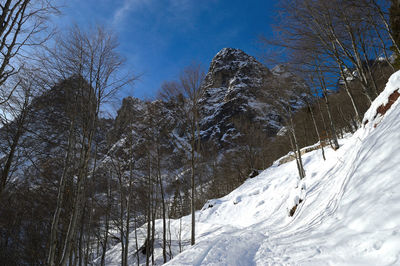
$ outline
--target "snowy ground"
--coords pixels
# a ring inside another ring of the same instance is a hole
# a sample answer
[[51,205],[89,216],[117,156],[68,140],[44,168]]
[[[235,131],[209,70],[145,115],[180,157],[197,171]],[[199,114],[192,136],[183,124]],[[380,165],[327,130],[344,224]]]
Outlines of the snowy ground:
[[[370,121],[353,135],[341,141],[341,147],[338,151],[326,150],[327,161],[323,161],[320,149],[309,153],[303,156],[307,176],[302,182],[298,181],[295,161],[279,166],[275,165],[267,169],[258,176],[248,180],[240,187],[225,197],[209,201],[201,211],[196,212],[196,245],[190,248],[190,216],[182,217],[184,251],[178,255],[178,242],[179,220],[171,221],[172,250],[175,257],[166,265],[359,265],[400,265],[400,105],[398,100],[386,114],[375,118],[376,112],[371,109],[364,120]],[[375,110],[378,106],[387,102],[387,98],[395,89],[400,87],[400,72],[391,77],[385,90],[372,106]],[[120,246],[117,245],[107,253],[107,265],[118,265],[120,260]],[[293,218],[288,216],[289,211],[300,199],[302,200]],[[162,264],[161,248],[155,250],[156,264]],[[132,249],[129,260],[131,264],[135,264],[134,248],[134,238],[131,239]],[[161,221],[157,221],[158,232],[161,232]],[[140,235],[139,241],[143,243],[144,237]],[[141,263],[145,262],[141,257]]]

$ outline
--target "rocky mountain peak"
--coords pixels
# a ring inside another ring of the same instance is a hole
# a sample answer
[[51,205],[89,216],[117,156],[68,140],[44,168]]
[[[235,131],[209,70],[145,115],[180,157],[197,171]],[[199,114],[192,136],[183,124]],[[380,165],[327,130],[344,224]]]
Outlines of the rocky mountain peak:
[[[209,70],[205,78],[204,85],[206,89],[211,88],[226,88],[226,94],[235,94],[235,90],[236,90],[242,87],[257,87],[261,86],[263,79],[271,75],[270,71],[253,57],[239,49],[229,48],[223,48],[213,59],[210,65]],[[234,95],[225,95],[228,97]]]
[[[240,117],[253,122],[265,120],[270,112],[268,105],[262,103],[265,98],[265,86],[268,80],[275,78],[271,71],[261,63],[257,61],[254,57],[247,54],[239,49],[225,48],[216,54],[211,63],[207,74],[204,83],[205,94],[203,98],[203,116],[205,117],[201,123],[203,139],[207,140],[211,139],[222,146],[229,145],[236,136],[241,134],[236,128],[233,121]],[[272,134],[276,129],[271,130],[268,129]]]

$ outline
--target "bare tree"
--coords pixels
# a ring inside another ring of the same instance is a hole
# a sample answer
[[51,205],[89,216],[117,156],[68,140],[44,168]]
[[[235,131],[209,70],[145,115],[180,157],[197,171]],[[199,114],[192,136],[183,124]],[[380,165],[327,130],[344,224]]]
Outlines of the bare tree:
[[167,148],[165,144],[167,136],[170,131],[169,119],[166,118],[168,114],[163,111],[163,103],[160,101],[155,101],[149,104],[147,116],[147,132],[146,134],[148,139],[151,143],[152,148],[151,151],[154,163],[155,161],[154,167],[156,179],[156,183],[159,188],[159,193],[161,197],[161,208],[163,225],[162,238],[163,262],[166,263],[167,261],[167,224],[166,217],[167,213],[165,196],[164,181],[162,177],[162,173],[164,168],[162,164],[163,162],[163,158],[166,153]]
[[16,157],[17,151],[20,145],[21,139],[28,129],[27,126],[31,109],[31,104],[34,97],[40,94],[46,86],[42,81],[40,74],[37,70],[32,68],[30,69],[25,68],[11,78],[13,83],[16,84],[14,89],[14,95],[7,102],[3,103],[2,109],[1,120],[3,131],[7,134],[9,134],[9,140],[4,151],[3,151],[6,156],[6,160],[2,164],[0,170],[1,175],[0,184],[0,195],[5,188],[12,174],[13,165],[16,163]]
[[292,105],[292,102],[295,101],[301,102],[302,101],[299,97],[305,89],[304,85],[300,84],[292,88],[292,90],[284,89],[285,87],[281,80],[277,80],[277,82],[272,88],[268,90],[270,96],[264,99],[266,103],[270,104],[280,117],[282,120],[284,126],[281,130],[281,133],[288,136],[294,155],[295,155],[296,163],[300,179],[303,179],[306,175],[303,165],[298,138],[296,130],[294,118],[295,110]]
[[[7,124],[12,124],[17,126],[17,130],[8,146],[7,159],[1,171],[0,194],[3,190],[9,178],[11,166],[15,158],[15,153],[18,147],[20,139],[23,133],[23,129],[28,108],[34,93],[31,87],[38,84],[38,76],[33,67],[28,64],[28,54],[33,54],[34,49],[39,47],[47,41],[51,35],[48,29],[48,21],[50,16],[59,11],[48,0],[20,0],[18,1],[9,0],[1,2],[0,6],[2,12],[0,16],[0,105],[3,113],[0,117],[0,122],[3,126]],[[12,97],[14,93],[19,94],[15,97]],[[24,99],[21,104],[20,98]],[[26,52],[30,49],[30,53]],[[33,59],[31,55],[29,58]]]
[[[132,81],[134,77],[126,76],[121,78],[118,74],[124,62],[116,51],[117,47],[117,43],[115,37],[100,27],[97,28],[94,32],[86,33],[75,27],[69,33],[67,37],[60,38],[57,42],[56,46],[53,50],[49,50],[49,54],[46,61],[46,69],[50,75],[55,76],[62,80],[72,77],[75,79],[74,90],[76,97],[76,109],[79,113],[79,121],[76,126],[79,132],[80,146],[77,174],[76,192],[73,210],[66,235],[64,239],[62,256],[59,262],[55,261],[55,243],[57,240],[55,231],[58,227],[57,220],[62,203],[62,196],[59,196],[57,203],[57,207],[53,221],[48,260],[48,265],[53,265],[57,264],[64,265],[68,264],[68,257],[71,251],[77,231],[77,223],[82,214],[85,196],[85,188],[86,182],[89,172],[89,162],[92,156],[92,150],[93,138],[96,131],[98,118],[101,106],[105,99],[117,90]],[[65,177],[61,176],[60,184],[62,184]],[[60,195],[65,193],[62,188],[59,192]]]
[[[373,25],[378,37],[382,44],[382,46],[386,51],[386,41],[385,35],[389,37],[392,45],[391,50],[393,50],[395,54],[400,55],[400,48],[398,38],[398,32],[396,32],[396,28],[398,28],[398,18],[399,2],[396,0],[386,1],[368,0],[364,0],[369,3],[371,8],[370,9],[371,11],[368,17],[369,20]],[[388,8],[389,3],[391,4],[389,12],[384,11]],[[389,60],[386,61],[393,66]],[[386,58],[389,57],[384,53]]]
[[195,245],[195,214],[196,184],[195,182],[197,157],[200,153],[200,112],[202,103],[201,100],[204,93],[204,88],[202,85],[204,78],[204,74],[201,70],[200,65],[192,64],[184,69],[180,77],[179,82],[172,82],[164,84],[161,92],[161,96],[167,99],[173,99],[177,102],[176,117],[179,121],[179,125],[189,141],[189,145],[183,143],[176,139],[179,143],[179,147],[189,153],[189,157],[191,177],[190,176],[191,184],[191,245]]
[[[316,132],[319,142],[321,146],[321,151],[323,159],[326,160],[324,147],[324,143],[323,142],[320,134],[319,131],[315,116],[313,109],[312,103],[307,99],[305,99],[306,104],[311,116],[314,128]],[[314,94],[311,89],[312,88],[309,88],[310,92],[309,91],[309,96],[311,99],[315,99]]]
[[52,34],[49,30],[48,20],[51,15],[58,12],[57,8],[47,0],[5,0],[0,5],[1,10],[0,21],[0,106],[8,101],[17,87],[9,82],[9,78],[13,76],[19,72],[25,63],[26,59],[31,56],[33,49],[41,45],[47,41]]
[[104,229],[104,235],[100,235],[101,241],[100,239],[102,248],[101,255],[100,265],[103,266],[105,265],[105,258],[107,247],[109,237],[110,217],[111,210],[112,204],[112,191],[111,182],[107,179],[106,193],[107,199],[105,214]]
[[320,69],[317,69],[317,74],[318,80],[320,84],[320,88],[322,89],[323,96],[325,101],[326,109],[328,114],[330,125],[329,123],[331,133],[332,143],[332,148],[336,150],[337,149],[339,148],[338,140],[336,132],[336,128],[332,117],[332,113],[330,104],[328,96],[327,86],[324,75],[323,74]]
[[[299,63],[299,68],[310,68],[310,73],[315,72],[316,66],[313,62],[315,58],[320,58],[319,62],[324,61],[323,74],[326,79],[335,75],[343,81],[344,87],[353,106],[355,118],[360,124],[360,112],[349,86],[349,80],[355,81],[362,87],[364,94],[370,102],[377,96],[378,90],[377,82],[370,62],[379,54],[386,54],[389,47],[388,42],[391,34],[387,22],[387,16],[382,10],[387,3],[380,1],[365,0],[359,1],[355,0],[347,1],[340,0],[296,1],[282,0],[280,4],[280,16],[279,23],[276,27],[277,36],[271,40],[264,39],[265,43],[276,45],[285,49],[292,64],[297,61],[292,58],[303,57]],[[305,62],[304,57],[309,57]],[[332,67],[336,64],[336,70]]]

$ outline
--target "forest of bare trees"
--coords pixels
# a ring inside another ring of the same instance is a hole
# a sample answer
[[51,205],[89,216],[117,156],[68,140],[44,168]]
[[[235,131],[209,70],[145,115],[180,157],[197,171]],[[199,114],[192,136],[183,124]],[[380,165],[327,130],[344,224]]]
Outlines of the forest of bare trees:
[[[106,253],[114,244],[121,243],[121,265],[126,266],[132,260],[138,264],[155,265],[154,248],[161,247],[164,264],[176,255],[175,251],[196,243],[196,212],[209,199],[222,197],[290,151],[296,163],[300,180],[307,176],[302,159],[302,148],[317,143],[325,160],[324,146],[340,149],[338,140],[346,134],[355,132],[361,125],[363,114],[382,90],[389,76],[399,69],[400,39],[400,7],[398,1],[358,0],[280,0],[274,36],[262,38],[263,44],[279,52],[272,61],[284,64],[300,81],[290,92],[281,90],[288,84],[276,83],[269,91],[270,98],[261,100],[276,110],[283,127],[276,136],[267,135],[263,125],[239,116],[230,121],[241,134],[234,140],[233,147],[222,152],[218,144],[202,139],[201,128],[205,76],[200,65],[192,64],[183,69],[177,80],[163,82],[156,100],[133,105],[134,98],[126,98],[126,109],[121,108],[115,120],[102,117],[105,105],[121,88],[132,87],[137,75],[123,71],[125,61],[119,51],[117,37],[103,25],[87,30],[74,26],[62,34],[52,31],[50,18],[60,12],[50,1],[40,0],[1,0],[0,33],[0,153],[0,265],[106,265]],[[170,222],[191,214],[191,228],[180,228],[178,241],[173,243]],[[293,94],[301,96],[302,108],[294,110],[290,103]],[[190,239],[182,239],[183,230],[190,230]],[[156,222],[161,222],[162,232],[156,231]],[[139,238],[145,238],[144,243],[139,243]]]

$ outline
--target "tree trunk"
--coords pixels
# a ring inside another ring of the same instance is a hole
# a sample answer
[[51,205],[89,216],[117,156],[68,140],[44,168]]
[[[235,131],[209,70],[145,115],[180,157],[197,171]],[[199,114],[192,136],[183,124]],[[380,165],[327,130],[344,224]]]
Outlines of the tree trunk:
[[[83,243],[84,227],[84,215],[81,215],[80,224],[79,236],[78,245],[78,250],[79,258],[78,262],[79,266],[82,266],[83,252]],[[83,210],[84,212],[86,207],[84,205]]]
[[338,61],[337,62],[339,66],[340,72],[345,85],[345,90],[351,101],[353,109],[355,113],[356,119],[359,122],[357,123],[361,123],[361,119],[360,114],[352,93],[350,90],[348,82],[344,72],[342,64]]
[[292,135],[295,149],[296,158],[298,159],[298,163],[299,169],[300,179],[302,179],[306,176],[302,160],[301,153],[298,142],[296,136],[293,119],[291,115],[290,113],[290,127],[291,127],[290,131]]
[[91,245],[90,246],[91,236],[91,231],[92,213],[93,205],[93,201],[92,198],[89,207],[88,227],[86,234],[87,235],[86,242],[86,248],[84,260],[84,264],[85,266],[89,264],[89,260]]
[[325,154],[325,153],[323,145],[319,132],[317,124],[315,118],[314,113],[310,104],[307,101],[307,105],[311,115],[314,127],[315,130],[319,141],[321,146],[322,156],[325,162],[326,159]]
[[148,157],[148,199],[147,218],[147,237],[145,242],[146,254],[146,266],[148,266],[150,261],[149,262],[150,256],[150,251],[151,231],[151,215],[152,195],[151,176],[151,159],[149,155]]
[[[65,239],[63,253],[61,261],[62,266],[67,266],[67,259],[69,252],[71,248],[72,242],[76,234],[77,221],[82,214],[82,208],[84,200],[85,185],[87,176],[87,171],[89,155],[91,143],[92,138],[89,138],[89,143],[87,148],[81,152],[81,157],[83,152],[83,156],[78,176],[78,180],[76,197],[74,205],[73,211],[68,228],[67,234]],[[85,146],[84,142],[82,146]]]
[[299,178],[301,179],[303,178],[303,174],[301,169],[299,160],[297,154],[296,148],[295,147],[294,142],[292,138],[292,134],[290,132],[288,136],[291,145],[292,151],[295,157],[297,169],[298,169]]
[[136,251],[137,265],[140,265],[139,247],[138,243],[137,232],[137,219],[135,214],[134,219],[134,224],[135,228],[134,233],[135,231],[135,237]]
[[170,211],[169,207],[168,210],[168,227],[169,239],[168,243],[169,253],[169,259],[171,260],[173,257],[171,246],[172,245],[171,230],[170,212]]
[[132,192],[133,172],[133,164],[132,160],[133,156],[132,151],[130,153],[129,176],[128,193],[127,197],[126,210],[126,214],[125,243],[125,249],[124,256],[123,261],[124,259],[124,265],[128,265],[128,260],[129,242],[130,228],[131,208],[131,196]]
[[159,143],[157,143],[157,168],[158,172],[157,174],[160,187],[160,191],[162,208],[163,229],[163,241],[162,245],[163,253],[163,262],[165,263],[167,262],[166,245],[166,240],[167,242],[166,235],[166,230],[167,232],[166,225],[166,210],[164,194],[163,184],[161,176],[161,163],[160,165],[161,156],[160,152]]
[[69,165],[72,146],[73,141],[74,125],[74,120],[71,120],[70,124],[68,142],[67,150],[64,158],[62,176],[61,174],[58,192],[56,209],[55,214],[54,212],[51,228],[50,241],[49,252],[47,260],[47,264],[50,266],[55,266],[55,255],[57,244],[57,235],[59,223],[59,220],[61,212],[65,191],[66,183],[66,176]]
[[111,207],[112,192],[111,185],[108,181],[107,188],[107,207],[105,221],[105,227],[104,238],[102,244],[102,251],[101,262],[101,266],[105,266],[105,258],[107,247],[108,240],[109,224]]
[[331,112],[330,105],[328,97],[328,92],[327,94],[326,86],[324,78],[320,72],[320,70],[318,70],[318,76],[322,90],[324,98],[327,111],[330,124],[330,128],[332,140],[332,148],[336,151],[339,147],[336,131]]
[[192,129],[191,127],[192,134],[191,139],[192,137],[191,144],[191,245],[195,245],[195,124],[195,120],[193,117],[192,124]]
[[22,135],[22,127],[21,129],[19,125],[17,132],[12,141],[12,145],[11,145],[9,154],[8,154],[6,162],[4,167],[2,170],[0,186],[0,195],[1,195],[6,186],[8,180],[12,162],[14,158],[15,153],[18,145],[19,140]]
[[[152,265],[154,265],[155,264],[154,255],[155,234],[155,223],[157,208],[158,207],[157,204],[158,200],[156,191],[153,191],[153,198],[154,206],[153,204],[152,222],[152,227],[151,244],[151,251]],[[153,189],[156,190],[156,186],[153,186]]]

